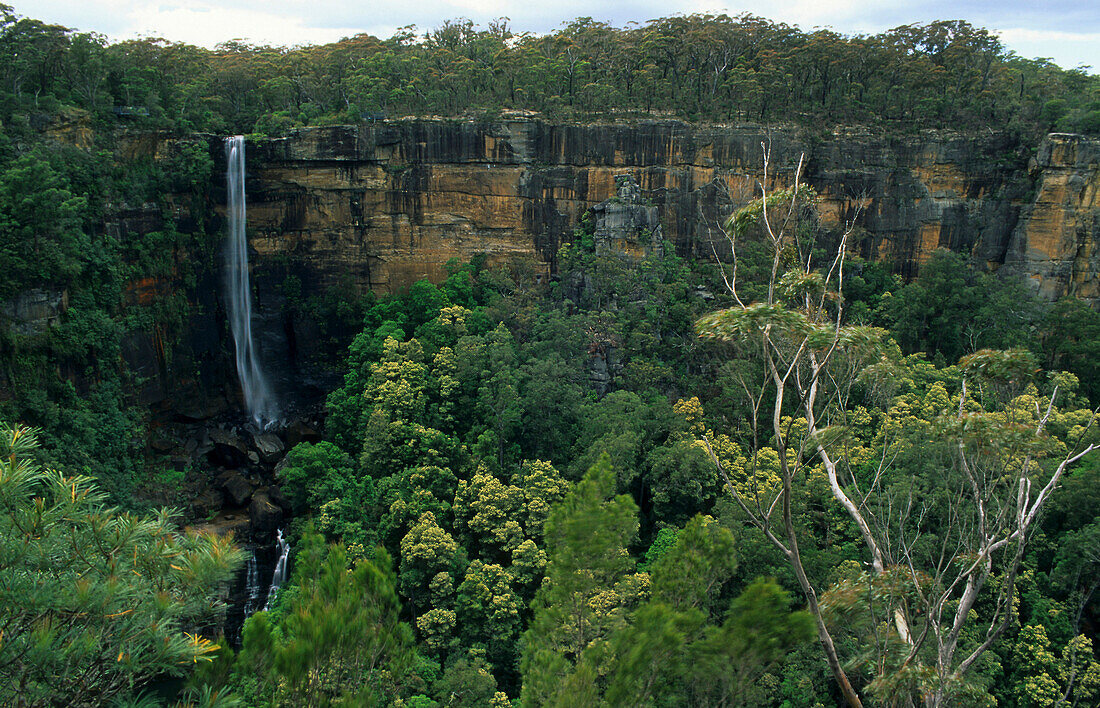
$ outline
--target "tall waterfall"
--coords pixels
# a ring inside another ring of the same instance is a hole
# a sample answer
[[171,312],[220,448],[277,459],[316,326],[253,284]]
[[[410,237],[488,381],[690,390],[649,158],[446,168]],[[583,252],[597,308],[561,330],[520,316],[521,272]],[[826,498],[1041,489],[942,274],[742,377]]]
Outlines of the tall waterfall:
[[227,290],[228,314],[235,345],[236,365],[248,413],[257,426],[264,428],[279,420],[279,412],[273,392],[264,376],[252,332],[252,308],[246,230],[245,165],[245,143],[243,135],[226,138],[229,237],[227,251]]

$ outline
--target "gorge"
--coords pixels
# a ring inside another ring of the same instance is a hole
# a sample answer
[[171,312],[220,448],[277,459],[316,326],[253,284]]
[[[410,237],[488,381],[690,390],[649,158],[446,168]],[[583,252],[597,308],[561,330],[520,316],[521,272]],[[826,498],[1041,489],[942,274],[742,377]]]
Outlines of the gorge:
[[693,14],[615,25],[583,16],[544,34],[460,19],[379,39],[363,31],[327,44],[279,47],[232,40],[209,49],[155,37],[116,41],[0,8],[0,494],[0,704],[206,708],[372,705],[411,708],[562,706],[1093,705],[1100,695],[1100,167],[1100,76],[1014,53],[998,33],[955,20],[911,24],[869,35],[801,28],[749,15]]

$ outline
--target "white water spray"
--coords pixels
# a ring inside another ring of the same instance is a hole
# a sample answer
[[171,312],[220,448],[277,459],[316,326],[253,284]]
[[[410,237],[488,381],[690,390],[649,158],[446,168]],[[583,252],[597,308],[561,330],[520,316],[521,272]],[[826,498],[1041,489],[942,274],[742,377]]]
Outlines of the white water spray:
[[245,144],[243,136],[234,136],[226,139],[229,235],[227,253],[227,293],[228,313],[235,346],[237,369],[248,413],[257,426],[264,429],[279,419],[279,412],[271,389],[263,373],[252,333],[252,308],[246,230],[245,170]]
[[286,572],[286,566],[290,548],[289,543],[284,539],[282,529],[279,529],[277,535],[277,547],[279,555],[273,574],[272,581],[268,593],[264,609],[265,611],[269,609],[279,589],[285,580]]
[[258,574],[258,562],[254,552],[249,557],[247,564],[246,589],[248,596],[244,604],[243,613],[245,619],[256,611],[260,596],[261,590]]

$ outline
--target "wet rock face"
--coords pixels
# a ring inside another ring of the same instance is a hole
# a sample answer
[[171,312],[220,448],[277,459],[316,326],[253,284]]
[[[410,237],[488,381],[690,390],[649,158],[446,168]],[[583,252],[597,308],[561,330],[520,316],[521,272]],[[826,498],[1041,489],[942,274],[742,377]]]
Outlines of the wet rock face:
[[[1041,147],[1029,173],[1026,148],[1005,135],[966,136],[941,132],[889,138],[860,130],[839,130],[824,136],[799,129],[765,129],[758,126],[697,127],[673,121],[644,121],[627,125],[556,125],[528,119],[485,123],[437,120],[408,120],[302,129],[287,138],[249,144],[249,226],[257,271],[288,262],[308,293],[339,285],[393,293],[421,278],[442,279],[446,260],[485,254],[493,261],[530,257],[552,272],[559,245],[569,239],[583,212],[618,196],[622,178],[631,176],[639,195],[679,254],[712,258],[711,243],[724,241],[718,224],[757,194],[763,173],[761,143],[771,145],[770,186],[789,184],[801,157],[803,177],[819,192],[825,221],[838,224],[854,221],[863,229],[855,247],[864,257],[891,262],[897,272],[912,276],[937,247],[966,251],[995,269],[1003,265],[1041,279],[1040,291],[1052,297],[1069,291],[1094,299],[1096,266],[1092,250],[1096,228],[1097,140],[1053,135]],[[635,227],[639,214],[605,208],[602,215],[610,228]]]
[[33,289],[21,293],[0,306],[0,316],[8,321],[8,326],[13,333],[24,336],[43,334],[60,323],[62,315],[68,306],[68,292],[64,290]]

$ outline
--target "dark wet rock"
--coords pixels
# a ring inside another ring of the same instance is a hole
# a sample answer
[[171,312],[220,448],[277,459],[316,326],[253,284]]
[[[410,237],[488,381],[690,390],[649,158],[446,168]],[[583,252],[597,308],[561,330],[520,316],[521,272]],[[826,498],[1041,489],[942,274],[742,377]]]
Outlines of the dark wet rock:
[[308,422],[302,419],[296,419],[287,426],[285,433],[287,446],[292,447],[302,442],[307,442],[313,443],[321,441],[321,436],[315,427]]
[[284,515],[281,507],[272,500],[269,489],[264,488],[259,490],[253,495],[249,510],[250,521],[253,534],[267,534],[274,533],[282,524]]
[[268,498],[275,504],[288,513],[292,511],[291,505],[279,486],[270,486],[266,491]]
[[282,473],[285,467],[289,464],[287,457],[284,457],[273,467],[272,474],[276,480],[282,478]]
[[225,493],[226,502],[230,505],[236,507],[245,506],[253,494],[252,486],[238,471],[232,470],[223,473],[216,478],[215,482]]
[[151,439],[148,446],[153,450],[159,453],[166,453],[170,452],[176,448],[178,443],[169,436],[162,434],[156,434]]
[[213,447],[208,455],[211,461],[226,467],[238,467],[247,465],[250,461],[249,450],[244,441],[235,433],[223,430],[219,428],[214,428],[209,430],[209,436]]
[[285,447],[283,441],[276,435],[272,433],[263,433],[259,434],[253,434],[253,442],[255,451],[264,463],[271,464],[280,460],[285,455]]
[[202,421],[211,419],[227,411],[229,407],[225,399],[220,396],[209,396],[201,395],[182,395],[172,401],[175,413],[183,419],[193,421]]

